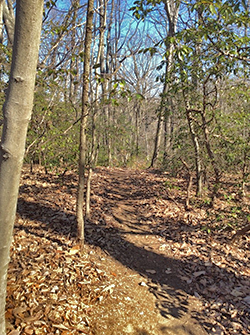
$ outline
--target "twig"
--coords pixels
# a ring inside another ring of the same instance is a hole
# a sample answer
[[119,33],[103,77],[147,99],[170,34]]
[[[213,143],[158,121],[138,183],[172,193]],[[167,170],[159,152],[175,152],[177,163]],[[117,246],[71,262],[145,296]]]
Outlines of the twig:
[[238,239],[242,236],[246,234],[246,233],[250,231],[250,224],[248,224],[248,225],[241,229],[237,231],[231,239],[230,242],[232,244]]

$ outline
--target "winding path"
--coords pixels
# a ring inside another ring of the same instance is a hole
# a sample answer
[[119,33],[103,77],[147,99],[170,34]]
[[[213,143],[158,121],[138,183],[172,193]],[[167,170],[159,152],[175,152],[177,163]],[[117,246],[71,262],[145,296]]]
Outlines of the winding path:
[[147,199],[154,197],[153,184],[151,185],[141,177],[142,172],[138,172],[133,170],[111,169],[104,188],[106,203],[103,208],[105,215],[104,214],[105,228],[102,228],[107,231],[106,237],[101,246],[107,252],[124,266],[138,272],[146,283],[151,294],[151,298],[155,300],[155,307],[157,311],[158,335],[206,335],[207,333],[200,323],[204,322],[201,312],[201,302],[194,296],[189,294],[187,284],[182,281],[177,270],[184,265],[180,260],[174,259],[172,252],[167,246],[167,241],[156,232],[153,218],[148,214],[147,207]]

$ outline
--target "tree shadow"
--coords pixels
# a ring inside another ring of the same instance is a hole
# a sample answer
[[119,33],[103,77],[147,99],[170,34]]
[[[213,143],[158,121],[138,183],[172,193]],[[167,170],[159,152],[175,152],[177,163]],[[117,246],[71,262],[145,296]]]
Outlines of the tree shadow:
[[[195,255],[188,256],[183,259],[175,259],[165,254],[149,250],[130,242],[127,238],[129,234],[149,235],[149,232],[142,231],[140,222],[134,222],[130,227],[126,222],[128,229],[123,229],[124,221],[120,221],[120,228],[112,226],[104,220],[101,225],[88,220],[85,230],[86,243],[92,246],[99,247],[123,265],[137,272],[145,278],[149,289],[156,298],[156,306],[161,314],[166,320],[175,319],[181,322],[187,313],[209,333],[214,325],[207,319],[205,313],[201,313],[192,308],[193,297],[197,293],[201,300],[228,302],[228,296],[222,291],[221,282],[225,284],[232,282],[238,283],[242,280],[246,281],[250,279],[239,273],[237,277],[230,269],[213,264],[208,268],[203,259]],[[36,225],[16,224],[16,229],[22,229],[33,235],[46,238],[60,245],[64,244],[57,236],[62,235],[70,239],[75,239],[77,233],[76,220],[75,216],[71,211],[63,210],[51,203],[45,205],[37,202],[28,201],[20,197],[17,212],[23,218],[36,222]],[[209,286],[214,286],[214,290],[209,296],[203,293],[205,286],[193,287],[193,282],[188,283],[179,275],[184,271],[190,272],[196,263],[205,273],[209,270],[212,280]],[[121,187],[121,192],[110,188],[104,191],[107,195],[105,201],[115,200],[111,205],[111,209],[119,205],[117,195],[122,195],[123,200],[131,199],[131,183],[127,183],[127,187]],[[231,305],[241,313],[245,312],[245,317],[249,319],[249,309],[242,310],[242,305],[231,301]],[[181,329],[188,334],[194,334],[187,324],[184,329],[184,322],[176,327],[176,335]],[[168,243],[168,237],[177,242],[182,242],[181,234],[171,236],[171,230],[165,238],[165,243]],[[175,333],[167,326],[162,326],[162,334]],[[161,236],[160,229],[154,229],[153,225],[150,229],[152,235]],[[164,220],[159,223],[169,227],[175,223]],[[117,189],[123,184],[118,179],[116,186]],[[183,227],[191,233],[194,227]],[[21,192],[29,192],[28,188],[22,187]],[[147,221],[147,218],[140,213],[141,220]],[[36,186],[32,191],[38,192],[40,188]],[[134,192],[132,196],[138,198],[138,193]],[[207,248],[206,244],[199,247]],[[120,218],[114,215],[114,220]],[[143,198],[143,194],[139,195]]]
[[[185,260],[175,259],[137,246],[125,239],[128,232],[114,227],[100,226],[88,222],[85,232],[86,243],[93,246],[99,247],[122,264],[127,267],[137,272],[144,277],[147,281],[149,289],[156,297],[156,306],[163,317],[167,319],[173,318],[181,320],[186,314],[190,312],[189,301],[193,294],[191,287],[184,281],[179,278],[178,271],[187,268],[192,268],[193,264],[199,262],[205,267],[201,260],[197,257],[193,256]],[[63,235],[66,237],[74,239],[76,235],[76,224],[71,215],[73,214],[36,203],[28,202],[23,199],[19,199],[18,208],[18,212],[21,217],[39,223],[36,225],[23,225],[17,224],[15,229],[22,229],[33,235],[46,238],[61,245],[62,243],[58,235]],[[211,330],[213,325],[207,321],[205,315],[200,314],[195,311],[191,311],[191,317],[197,320],[207,331]],[[227,280],[234,275],[226,269],[213,265],[213,270],[219,277]],[[223,300],[223,296],[220,296],[220,286],[214,296]],[[166,269],[171,269],[171,273],[166,273]],[[239,279],[245,277],[239,275]]]

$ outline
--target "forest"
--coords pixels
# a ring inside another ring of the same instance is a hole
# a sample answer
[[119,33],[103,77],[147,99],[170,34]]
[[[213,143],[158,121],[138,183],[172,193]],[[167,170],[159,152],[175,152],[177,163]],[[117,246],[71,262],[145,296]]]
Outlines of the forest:
[[154,335],[225,335],[250,333],[250,272],[249,267],[250,247],[250,146],[250,2],[246,0],[47,0],[0,0],[0,180],[0,334],[17,335],[23,334]]

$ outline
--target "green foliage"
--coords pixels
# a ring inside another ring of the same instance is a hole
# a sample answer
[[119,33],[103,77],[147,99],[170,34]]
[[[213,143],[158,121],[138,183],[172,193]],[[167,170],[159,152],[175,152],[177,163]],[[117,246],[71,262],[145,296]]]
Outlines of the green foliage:
[[[97,130],[99,133],[103,133],[107,132],[111,142],[111,148],[113,160],[113,164],[116,166],[127,166],[127,165],[132,157],[134,148],[134,144],[132,141],[131,134],[134,130],[127,115],[123,113],[120,104],[118,110],[114,109],[113,111],[116,115],[116,124],[111,125],[105,129],[103,127],[104,123],[97,124]],[[98,160],[97,164],[103,165],[107,165],[108,161],[108,147],[103,143],[99,143],[100,145]]]
[[0,108],[2,108],[4,102],[5,96],[5,91],[7,87],[8,83],[9,73],[10,75],[10,69],[12,57],[12,52],[10,48],[9,47],[2,44],[0,46]]
[[151,12],[155,6],[161,4],[162,2],[162,0],[137,0],[133,2],[134,6],[129,9],[132,11],[133,11],[133,15],[134,15],[136,19],[140,19],[143,20],[146,18],[147,14]]
[[34,102],[33,113],[28,132],[27,143],[28,152],[25,158],[25,162],[32,162],[44,165],[48,167],[57,166],[75,165],[77,163],[78,149],[78,141],[79,127],[78,125],[72,126],[75,121],[75,111],[70,103],[67,103],[61,100],[61,89],[55,80],[51,79],[50,81],[49,90],[48,89],[48,81],[44,80],[44,76],[39,76],[37,81]]
[[180,187],[178,185],[174,185],[171,181],[167,180],[163,182],[163,184],[164,188],[168,189],[172,190],[170,189],[180,190]]
[[209,235],[211,232],[211,228],[208,226],[204,226],[200,229],[203,231],[207,232]]
[[[203,168],[209,173],[211,168],[204,141],[201,124],[201,112],[205,108],[206,119],[211,146],[221,170],[228,171],[241,171],[250,158],[249,139],[249,99],[250,93],[248,81],[249,73],[249,40],[248,31],[249,19],[246,3],[242,1],[200,0],[181,5],[186,11],[189,26],[179,25],[177,33],[173,36],[158,35],[150,39],[153,43],[141,44],[139,53],[134,57],[150,57],[157,60],[152,77],[145,80],[142,74],[140,79],[144,86],[143,80],[157,81],[158,89],[161,84],[168,84],[168,91],[165,97],[157,95],[153,104],[149,102],[147,94],[135,88],[132,73],[128,73],[129,78],[124,79],[124,71],[115,73],[115,80],[100,73],[100,61],[95,62],[95,49],[93,55],[90,99],[96,106],[96,117],[95,122],[97,143],[99,147],[98,164],[109,164],[109,150],[111,150],[113,164],[123,166],[134,163],[136,157],[147,160],[152,151],[156,120],[160,98],[162,98],[163,117],[170,112],[172,117],[171,148],[166,156],[161,146],[159,163],[174,175],[182,169],[181,156],[194,171],[195,169],[195,154],[188,124],[186,118],[186,108],[191,109],[194,128],[200,143]],[[75,164],[78,150],[78,124],[65,134],[64,133],[76,120],[81,107],[79,94],[81,79],[78,67],[69,67],[70,62],[82,63],[83,55],[80,40],[71,44],[72,24],[72,17],[68,16],[47,21],[44,27],[44,36],[42,52],[52,50],[49,60],[38,72],[34,110],[28,137],[27,148],[31,146],[25,161],[36,161],[46,165]],[[134,2],[131,10],[137,19],[146,21],[149,14],[156,15],[156,8],[164,10],[164,1],[156,0],[139,0]],[[174,62],[171,75],[164,75],[170,45],[174,45]],[[69,100],[69,80],[72,76],[77,90],[77,101],[74,106]],[[135,113],[138,109],[140,115],[138,128],[139,145],[136,141]],[[107,85],[107,91],[103,97],[97,93],[103,83]],[[47,11],[55,5],[55,1],[46,1],[45,6]],[[11,60],[6,49],[3,54],[6,64]],[[89,147],[91,147],[91,125],[89,125],[88,135]],[[140,64],[136,62],[138,78],[140,75]],[[70,45],[75,45],[76,49],[69,52]],[[107,64],[113,56],[107,54]],[[3,90],[1,90],[0,103],[3,99]],[[247,170],[243,178],[249,178]],[[7,64],[4,73],[9,73]],[[131,66],[131,58],[127,62]],[[106,146],[110,141],[110,149]],[[128,46],[133,50],[134,45]]]

